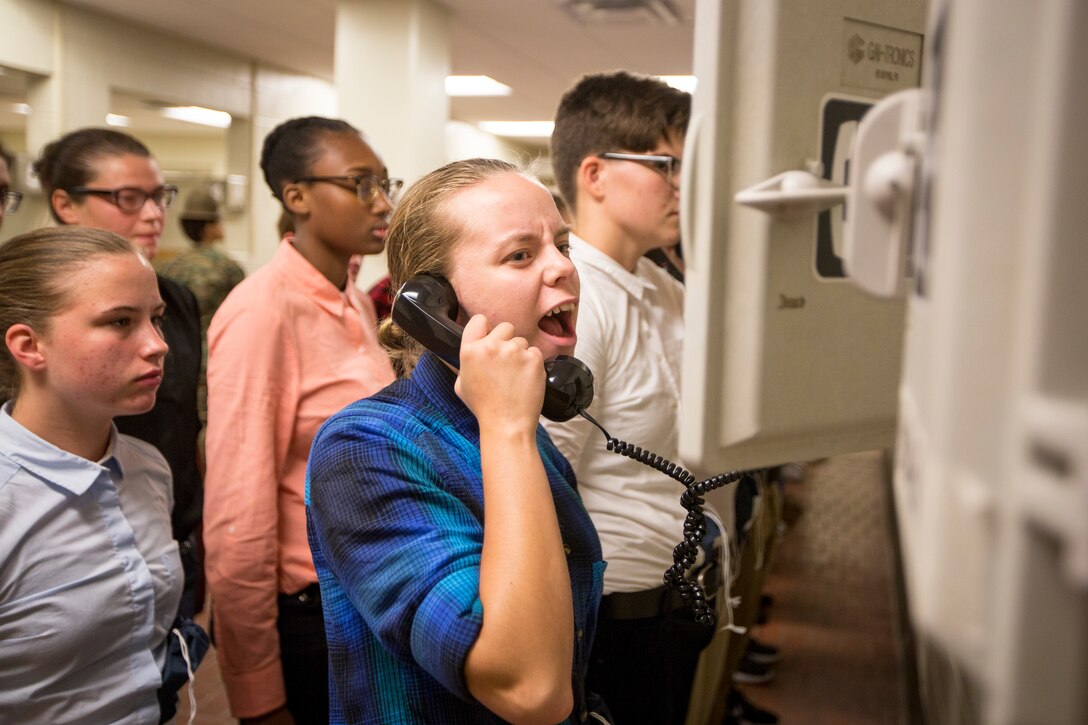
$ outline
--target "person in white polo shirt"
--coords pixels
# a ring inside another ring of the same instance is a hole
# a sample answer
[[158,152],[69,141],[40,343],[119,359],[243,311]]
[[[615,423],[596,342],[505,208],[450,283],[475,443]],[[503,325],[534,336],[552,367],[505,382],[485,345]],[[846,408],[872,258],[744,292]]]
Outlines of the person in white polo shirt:
[[[642,255],[653,249],[677,244],[680,237],[680,168],[685,133],[690,114],[690,95],[649,77],[620,72],[585,75],[561,98],[551,142],[555,179],[572,215],[571,254],[582,280],[576,354],[595,374],[595,398],[588,411],[611,434],[677,462],[683,325],[683,289],[679,282]],[[699,654],[712,637],[713,629],[696,622],[675,591],[663,587],[663,572],[673,564],[673,548],[682,537],[685,511],[679,504],[680,485],[650,467],[607,451],[601,433],[582,418],[561,424],[545,423],[551,437],[574,467],[582,498],[599,533],[607,566],[597,634],[586,685],[602,695],[617,723],[683,724]]]

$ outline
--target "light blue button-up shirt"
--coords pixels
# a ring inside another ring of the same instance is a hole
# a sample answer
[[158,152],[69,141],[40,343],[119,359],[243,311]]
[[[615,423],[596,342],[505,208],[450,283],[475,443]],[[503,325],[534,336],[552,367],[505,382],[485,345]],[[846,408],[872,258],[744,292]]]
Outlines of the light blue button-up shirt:
[[70,454],[39,438],[10,417],[10,401],[0,411],[0,722],[83,723],[159,723],[157,696],[169,629],[176,614],[182,587],[181,565],[169,522],[172,502],[170,471],[155,447],[112,430],[108,454],[98,463]]

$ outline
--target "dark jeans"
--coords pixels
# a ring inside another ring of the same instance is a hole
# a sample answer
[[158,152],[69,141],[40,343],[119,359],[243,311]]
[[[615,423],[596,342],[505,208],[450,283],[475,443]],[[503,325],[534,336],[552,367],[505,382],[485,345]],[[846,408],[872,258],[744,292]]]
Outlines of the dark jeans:
[[327,725],[329,718],[328,656],[322,609],[318,585],[314,584],[302,592],[278,597],[279,616],[277,626],[280,638],[281,658],[285,683],[288,709],[298,725]]
[[179,542],[179,555],[182,565],[184,580],[182,595],[179,605],[178,616],[193,618],[203,610],[205,594],[205,580],[203,568],[203,550],[201,534],[199,529],[191,534],[185,541]]
[[602,615],[598,622],[587,675],[587,688],[601,695],[611,712],[614,722],[621,725],[683,725],[700,653],[712,639],[714,628],[696,623],[689,608],[682,607],[663,614],[641,619],[615,619]]

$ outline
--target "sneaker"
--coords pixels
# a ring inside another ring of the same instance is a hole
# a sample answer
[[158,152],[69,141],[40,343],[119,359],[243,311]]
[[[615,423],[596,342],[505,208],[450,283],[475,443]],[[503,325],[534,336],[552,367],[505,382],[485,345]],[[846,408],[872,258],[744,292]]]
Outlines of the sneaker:
[[729,694],[729,711],[723,725],[777,725],[779,718],[774,713],[759,707],[749,702],[738,690],[734,689]]
[[777,647],[762,642],[750,636],[748,642],[747,650],[745,657],[760,664],[770,665],[776,663],[781,659],[781,655]]
[[737,684],[749,684],[753,685],[764,684],[771,681],[774,677],[774,671],[772,667],[768,665],[759,663],[754,661],[746,655],[741,661],[737,669],[732,676],[733,682]]

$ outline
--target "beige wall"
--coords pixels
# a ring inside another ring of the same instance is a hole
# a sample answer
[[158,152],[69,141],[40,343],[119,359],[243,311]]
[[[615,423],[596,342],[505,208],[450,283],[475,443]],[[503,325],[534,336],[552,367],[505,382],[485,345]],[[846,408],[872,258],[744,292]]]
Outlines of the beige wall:
[[0,0],[0,17],[4,18],[3,42],[0,42],[0,65],[46,75],[54,72],[54,56],[55,12],[53,3],[39,0]]
[[[274,67],[52,0],[0,0],[0,18],[4,18],[4,42],[0,44],[0,66],[30,74],[24,100],[33,108],[21,127],[0,123],[0,139],[8,149],[21,154],[20,168],[33,159],[47,142],[68,131],[88,125],[100,126],[122,97],[210,107],[231,113],[235,120],[229,131],[164,131],[135,125],[127,130],[148,144],[170,182],[182,189],[178,204],[168,215],[162,247],[166,255],[188,247],[176,217],[187,193],[200,184],[228,177],[244,180],[244,209],[226,212],[226,250],[250,271],[270,259],[279,241],[275,230],[281,209],[266,187],[259,166],[260,145],[268,132],[282,121],[300,115],[346,116],[369,136],[388,161],[391,173],[411,181],[448,160],[489,155],[529,165],[547,177],[549,165],[524,148],[465,124],[446,121],[449,106],[439,88],[448,66],[445,15],[431,0],[358,4],[346,2],[345,26],[352,12],[369,12],[370,31],[395,45],[382,49],[382,57],[402,59],[405,72],[397,81],[420,86],[387,119],[349,89],[356,86],[346,74],[339,94],[332,80]],[[26,193],[21,210],[0,227],[0,241],[50,222],[44,198],[17,179],[14,186]],[[384,260],[376,258],[368,264],[364,284],[384,275]],[[404,38],[402,49],[395,38]]]
[[[337,115],[336,95],[329,80],[260,65],[251,60],[49,0],[0,0],[0,17],[4,17],[5,40],[0,46],[0,65],[31,74],[25,99],[32,109],[23,128],[0,128],[4,145],[28,160],[36,156],[47,142],[68,131],[88,125],[101,126],[119,96],[203,106],[229,112],[236,120],[230,131],[161,132],[135,126],[127,130],[148,144],[170,181],[182,188],[182,197],[198,184],[235,174],[245,178],[246,210],[227,214],[227,250],[251,271],[269,259],[278,243],[275,230],[279,209],[266,190],[259,168],[260,143],[266,133],[283,120],[300,115]],[[23,207],[0,228],[0,240],[50,222],[45,201],[34,189],[16,181],[17,187],[26,193]],[[176,209],[169,213],[163,243],[168,252],[188,245],[176,221]]]
[[[165,134],[141,133],[140,138],[149,148],[163,170],[166,181],[179,186],[179,197],[168,214],[160,246],[161,254],[165,257],[187,250],[190,245],[181,228],[178,218],[188,194],[203,185],[226,177],[226,136],[193,136],[187,137]],[[240,214],[225,213],[224,218],[227,234],[225,245],[228,250],[245,252],[244,238],[240,238],[236,223]]]

